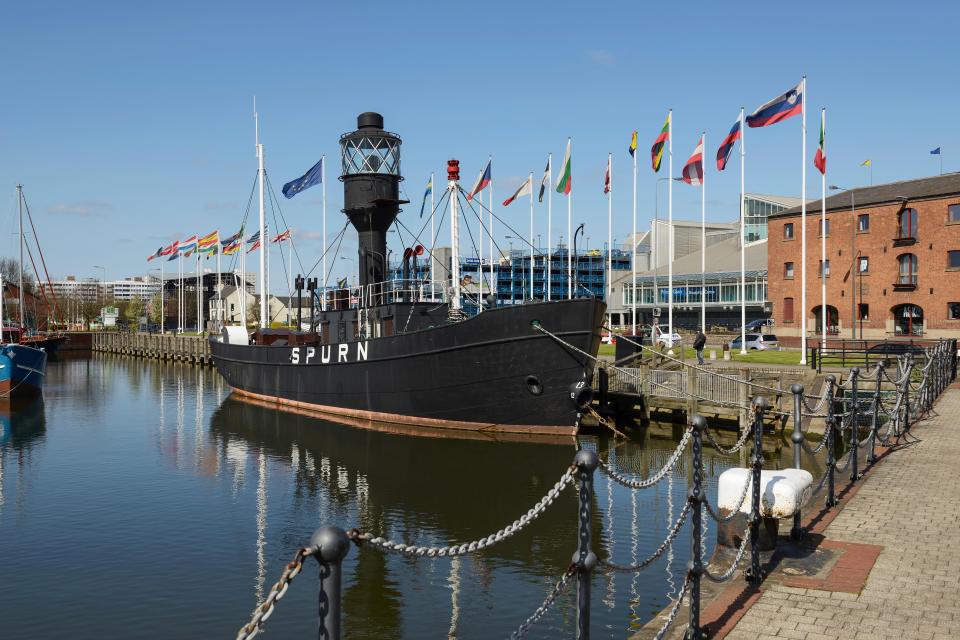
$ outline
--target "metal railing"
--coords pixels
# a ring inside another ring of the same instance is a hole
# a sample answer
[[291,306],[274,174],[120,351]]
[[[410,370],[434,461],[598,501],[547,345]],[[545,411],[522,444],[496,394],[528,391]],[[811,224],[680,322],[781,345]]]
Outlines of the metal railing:
[[[531,525],[571,484],[577,487],[577,544],[571,563],[559,571],[559,577],[542,602],[509,637],[521,638],[543,617],[576,577],[576,634],[579,639],[590,640],[591,580],[594,571],[638,573],[650,566],[677,542],[681,528],[689,520],[691,558],[681,588],[655,638],[663,639],[679,616],[682,603],[688,602],[688,619],[684,638],[706,638],[701,619],[701,581],[724,582],[732,579],[745,555],[750,555],[743,577],[755,586],[765,578],[760,555],[760,524],[765,514],[761,501],[762,437],[769,400],[757,395],[750,404],[751,421],[742,428],[738,441],[732,448],[721,448],[703,416],[693,415],[682,438],[661,468],[643,479],[617,471],[593,450],[579,448],[572,462],[546,494],[524,514],[500,530],[473,541],[440,546],[395,541],[355,528],[323,527],[300,549],[236,638],[248,640],[258,634],[308,557],[316,557],[319,567],[318,637],[333,640],[341,638],[341,567],[352,543],[364,553],[395,553],[414,559],[459,556],[475,553],[495,545]],[[936,398],[956,379],[956,340],[927,348],[925,362],[915,361],[911,353],[898,359],[893,375],[882,362],[869,371],[851,369],[844,385],[839,385],[833,375],[827,376],[825,395],[812,407],[802,385],[792,385],[794,427],[791,435],[794,467],[800,469],[803,452],[811,455],[826,450],[826,467],[813,492],[814,496],[826,488],[825,509],[837,505],[837,475],[849,471],[849,485],[861,478],[860,449],[867,447],[866,466],[876,462],[875,445],[893,446],[930,411]],[[685,506],[660,545],[648,558],[630,565],[620,565],[596,556],[593,541],[594,474],[597,469],[612,481],[634,492],[655,486],[678,466],[688,445],[692,450],[690,491]],[[722,455],[734,455],[750,444],[749,472],[736,504],[725,514],[711,505],[704,488],[703,437]],[[748,522],[730,565],[716,572],[703,560],[703,511],[719,524],[729,522],[739,513],[750,495]],[[803,416],[823,417],[824,427],[813,450],[806,444],[812,424],[803,429]],[[792,539],[802,538],[805,534],[799,507],[793,514]],[[862,416],[870,421],[865,439],[861,440]],[[849,445],[841,465],[837,456],[844,441]],[[884,399],[884,390],[895,390],[895,396]],[[882,434],[880,416],[889,417]],[[864,391],[870,399],[862,403]],[[817,413],[825,403],[825,414]]]

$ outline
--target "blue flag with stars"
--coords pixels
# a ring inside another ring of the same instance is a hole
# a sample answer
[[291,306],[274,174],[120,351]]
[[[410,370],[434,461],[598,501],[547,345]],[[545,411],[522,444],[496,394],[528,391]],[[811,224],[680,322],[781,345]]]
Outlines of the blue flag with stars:
[[323,157],[321,160],[312,167],[306,174],[299,178],[285,184],[282,189],[283,195],[288,199],[308,188],[321,183],[323,174]]

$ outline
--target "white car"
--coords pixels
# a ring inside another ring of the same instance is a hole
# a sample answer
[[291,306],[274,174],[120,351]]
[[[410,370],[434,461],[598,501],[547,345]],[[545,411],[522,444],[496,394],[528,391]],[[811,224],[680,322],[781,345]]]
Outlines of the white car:
[[669,349],[679,345],[682,341],[681,335],[675,332],[671,335],[666,333],[661,333],[657,336],[655,344],[658,345],[662,345]]

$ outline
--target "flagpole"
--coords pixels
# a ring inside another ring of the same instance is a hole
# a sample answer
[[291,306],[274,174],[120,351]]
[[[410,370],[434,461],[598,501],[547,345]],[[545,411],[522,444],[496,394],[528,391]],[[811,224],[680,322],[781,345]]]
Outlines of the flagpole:
[[608,315],[608,331],[612,333],[612,284],[611,280],[612,276],[612,198],[613,188],[612,165],[612,153],[608,153],[608,164],[607,173],[609,181],[608,202],[608,232],[607,255],[607,271],[605,279],[607,284],[607,291],[605,297],[607,303]]
[[806,324],[807,318],[806,281],[807,267],[806,238],[807,234],[806,219],[806,105],[808,97],[806,91],[806,76],[804,75],[802,81],[801,111],[802,115],[802,164],[801,178],[802,182],[801,195],[801,328],[801,351],[799,365],[807,365],[806,351],[807,347],[807,329]]
[[668,166],[669,170],[668,191],[668,329],[670,340],[670,350],[674,345],[672,344],[674,331],[673,324],[673,270],[674,248],[672,199],[673,191],[673,167],[672,146],[673,138],[672,115],[672,108],[668,112]]
[[201,256],[199,250],[197,253],[197,330],[198,334],[203,335],[203,319],[202,300],[203,286],[201,270]]
[[[568,223],[567,228],[568,232],[567,237],[567,255],[568,299],[573,299],[573,257],[571,252],[573,244],[572,229],[572,152],[570,157],[565,160],[569,163],[568,168],[570,175],[568,179],[570,190],[567,194],[567,221]],[[568,138],[568,148],[570,145],[570,138]]]
[[632,238],[630,243],[631,251],[630,257],[632,268],[632,279],[631,286],[632,296],[631,335],[636,335],[637,319],[637,267],[636,260],[637,238],[637,150],[635,149],[632,155]]
[[705,185],[706,169],[707,163],[704,156],[706,147],[705,136],[705,131],[703,131],[701,141],[701,162],[703,174],[701,177],[701,296],[701,332],[706,334],[706,308],[705,304],[706,292],[705,280],[706,266],[706,258],[705,254],[706,246],[705,221]]
[[[825,176],[826,166],[824,163],[821,179],[822,186],[821,205],[821,270],[826,263],[826,235],[824,232],[826,225],[825,201],[826,197],[826,180]],[[827,344],[827,327],[828,317],[826,302],[826,281],[825,274],[821,273],[821,348],[826,350]],[[822,108],[821,117],[821,143],[824,156],[826,156],[825,149],[825,108]],[[856,224],[855,219],[851,224]],[[856,322],[854,317],[851,322]]]
[[[164,264],[162,264],[168,260],[165,255],[163,261],[162,259],[160,268],[161,274],[161,287],[160,291],[161,303],[161,314],[160,312],[161,320],[160,324],[161,326],[161,335],[165,334],[165,327],[164,290],[165,286],[164,273]],[[2,298],[0,298],[0,306],[2,306]],[[0,291],[2,291],[2,287],[0,287]]]
[[547,300],[552,301],[552,258],[553,254],[552,247],[552,193],[553,189],[552,184],[552,152],[548,156],[548,178],[547,182],[548,208],[548,244],[547,242],[548,253],[546,274],[547,278]]
[[178,280],[178,300],[177,304],[178,318],[178,328],[177,333],[179,334],[183,332],[183,253],[178,250],[178,267],[179,271]]
[[221,273],[221,261],[222,245],[220,244],[219,233],[218,231],[217,238],[217,293],[218,307],[217,322],[218,326],[222,324],[223,320],[222,286]]
[[[321,291],[321,310],[326,312],[326,289],[328,280],[327,261],[327,206],[325,170],[326,166],[325,158],[325,154],[321,156],[322,207],[322,232],[323,236],[322,249],[322,255],[323,259],[322,270],[323,281]],[[292,260],[292,247],[291,250],[291,278],[293,273]],[[313,301],[311,298],[311,310],[313,307]]]
[[533,286],[534,278],[534,263],[535,259],[534,240],[534,206],[533,183],[533,172],[530,172],[529,176],[530,186],[530,227],[529,231],[530,237],[530,256],[531,260],[530,273],[530,280],[531,284],[530,295],[530,300],[534,301],[534,290]]
[[[484,241],[483,235],[485,230],[483,220],[483,196],[481,191],[478,200],[480,206],[478,218],[479,225],[477,250],[478,264],[478,274],[477,283],[478,289],[477,298],[478,314],[483,311],[482,298],[484,275],[482,264]],[[492,155],[488,160],[488,164],[491,168],[491,185],[487,185],[492,187]]]
[[263,146],[259,141],[259,134],[258,117],[255,110],[256,144],[258,163],[259,221],[259,236],[261,247],[259,258],[260,302],[260,329],[267,328],[267,304],[266,293],[268,289],[266,266],[266,255],[265,242],[267,242],[265,224],[265,178]]
[[740,296],[741,318],[741,347],[740,351],[742,355],[747,353],[745,333],[746,317],[745,284],[745,246],[746,242],[745,229],[745,135],[744,108],[741,106],[740,117],[740,209]]
[[431,208],[431,215],[430,219],[431,233],[430,260],[430,265],[429,272],[431,280],[431,300],[435,299],[436,295],[435,288],[435,260],[434,256],[436,240],[435,231],[435,222],[434,211],[435,207],[434,200],[434,173],[431,171],[430,186]]
[[[489,245],[490,265],[489,272],[490,276],[488,285],[494,297],[494,308],[496,305],[496,286],[494,278],[494,216],[493,212],[494,206],[492,170],[491,172],[491,182],[489,190]],[[492,155],[490,160],[492,164]]]

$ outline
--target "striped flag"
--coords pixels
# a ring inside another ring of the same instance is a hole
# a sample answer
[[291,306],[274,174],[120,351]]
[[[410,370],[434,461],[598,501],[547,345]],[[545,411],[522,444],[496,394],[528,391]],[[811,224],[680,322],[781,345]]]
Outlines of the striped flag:
[[160,247],[156,252],[147,258],[147,262],[151,261],[156,258],[165,255],[164,253],[163,255],[163,247]]
[[521,196],[532,195],[532,177],[528,177],[520,186],[515,193],[505,200],[503,201],[502,206],[507,206]]
[[630,145],[629,146],[628,151],[631,157],[634,157],[637,147],[637,131],[633,131]]
[[682,179],[685,183],[693,185],[702,185],[703,181],[703,137],[701,136],[697,146],[685,165],[682,172]]
[[541,181],[538,198],[538,202],[542,203],[544,195],[551,178],[551,162],[548,155],[548,158],[543,177]]
[[179,252],[188,254],[195,250],[197,246],[197,237],[198,236],[194,235],[186,240],[179,243],[178,250]]
[[423,197],[420,214],[420,218],[422,218],[426,201],[428,197],[432,194],[433,187],[432,180],[432,175],[429,180],[425,191]]
[[248,254],[260,248],[261,247],[261,243],[258,237],[253,243],[252,245],[247,251]]
[[789,118],[802,112],[803,96],[803,81],[797,86],[758,107],[746,120],[747,125],[752,128],[768,126]]
[[469,202],[476,195],[490,184],[492,179],[491,176],[491,168],[492,160],[489,160],[485,168],[480,174],[466,198]]
[[240,248],[240,242],[236,241],[231,244],[227,246],[223,249],[223,255],[232,255],[238,252]]
[[237,242],[242,238],[244,230],[243,225],[240,230],[231,236],[225,239],[221,240],[221,244],[225,246],[229,246]]
[[824,143],[825,131],[825,113],[822,111],[819,138],[819,143],[813,162],[815,166],[820,172],[820,173],[825,175],[826,160]]
[[572,185],[571,164],[571,140],[568,138],[564,159],[558,179],[556,188],[556,192],[566,195],[570,194]]
[[611,191],[611,180],[610,163],[608,159],[605,173],[603,194],[609,194]]
[[167,256],[176,253],[179,245],[179,241],[174,241],[173,243],[164,248],[160,254],[162,256]]
[[271,243],[279,243],[284,241],[290,239],[290,230],[288,229],[271,239]]
[[736,142],[741,138],[741,124],[740,119],[738,119],[722,143],[717,152],[716,161],[718,170],[722,172],[725,168]]
[[666,121],[651,148],[651,155],[652,167],[654,172],[659,172],[663,155],[664,149],[670,137],[671,127],[671,116],[668,114]]
[[198,248],[202,250],[206,249],[217,244],[219,236],[218,230],[216,230],[204,236],[198,240]]

